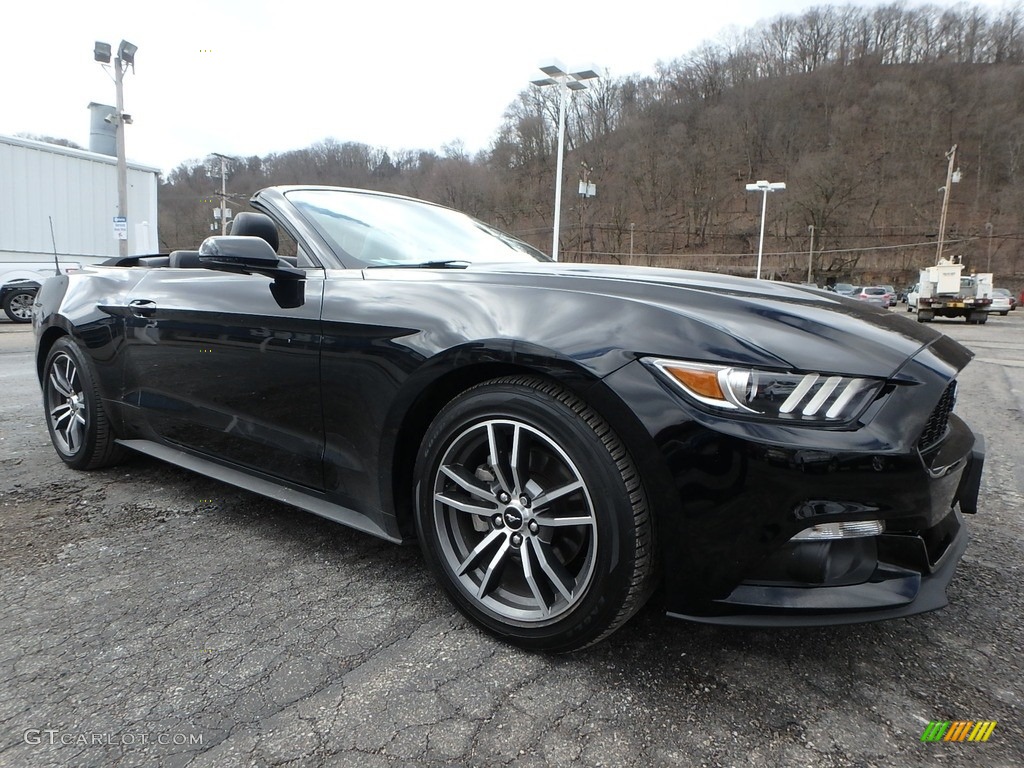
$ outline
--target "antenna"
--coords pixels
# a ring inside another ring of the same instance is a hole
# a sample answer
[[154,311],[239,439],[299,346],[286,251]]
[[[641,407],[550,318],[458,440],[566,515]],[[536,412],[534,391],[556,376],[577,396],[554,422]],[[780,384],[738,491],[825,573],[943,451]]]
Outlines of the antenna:
[[60,268],[55,239],[52,216],[48,216],[51,235],[51,239],[53,247],[55,262],[56,275],[61,275],[62,273]]

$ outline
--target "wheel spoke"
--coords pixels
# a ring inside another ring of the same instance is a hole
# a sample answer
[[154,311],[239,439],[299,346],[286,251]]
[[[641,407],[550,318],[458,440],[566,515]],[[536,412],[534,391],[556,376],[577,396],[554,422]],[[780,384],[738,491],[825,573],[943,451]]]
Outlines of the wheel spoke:
[[73,362],[70,357],[65,357],[65,369],[63,373],[64,380],[67,384],[68,389],[74,394],[76,390],[74,385],[74,381],[77,372]]
[[488,488],[469,476],[468,471],[463,467],[446,465],[441,467],[441,471],[452,480],[460,487],[468,493],[482,500],[497,504],[497,498],[493,492]]
[[498,449],[498,441],[494,423],[487,423],[487,431],[490,465],[502,489],[510,493],[512,492],[511,487],[505,477],[504,471],[501,466],[501,460],[500,453]]
[[583,482],[578,479],[574,481],[549,491],[542,491],[533,501],[533,505],[535,509],[575,491],[583,488]]
[[540,525],[546,527],[564,527],[586,525],[594,525],[596,522],[593,517],[589,516],[546,517],[542,515],[538,515],[533,519]]
[[490,517],[497,512],[497,507],[482,507],[452,498],[442,493],[437,493],[434,497],[435,500],[454,509],[474,515],[485,517]]
[[564,598],[567,602],[571,602],[573,598],[573,591],[575,587],[575,581],[552,551],[550,558],[548,555],[550,548],[538,539],[533,539],[535,551],[542,570],[547,576],[550,582]]
[[505,535],[505,531],[496,529],[491,532],[478,543],[464,560],[460,563],[456,573],[461,576],[465,574],[474,564],[481,554],[486,550],[498,539]]
[[[540,588],[540,586],[533,572],[532,562],[529,551],[524,550],[522,554],[522,558],[524,577],[541,611],[542,617],[547,618],[550,614],[550,607]],[[528,550],[535,552],[538,545],[532,538],[528,540]]]
[[501,545],[491,560],[486,569],[480,583],[477,593],[477,598],[482,598],[492,590],[494,585],[492,583],[500,572],[502,563],[509,551],[511,544],[507,538]]
[[521,437],[522,431],[520,425],[516,424],[513,432],[512,451],[510,459],[510,467],[513,486],[510,492],[513,497],[517,497],[521,494],[523,487],[520,479],[519,462],[521,447]]
[[66,428],[67,440],[70,450],[73,452],[77,451],[81,443],[82,429],[77,420],[78,419],[72,419]]
[[54,428],[57,429],[61,427],[61,422],[71,415],[71,407],[66,403],[62,403],[50,410],[50,414]]
[[70,386],[55,367],[50,376],[51,385],[58,393],[64,397],[71,397],[74,393],[71,391]]

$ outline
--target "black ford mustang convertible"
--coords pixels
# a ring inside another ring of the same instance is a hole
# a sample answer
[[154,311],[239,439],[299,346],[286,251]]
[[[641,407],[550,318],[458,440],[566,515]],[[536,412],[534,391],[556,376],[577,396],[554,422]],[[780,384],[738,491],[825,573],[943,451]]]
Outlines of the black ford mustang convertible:
[[298,186],[263,189],[226,237],[210,237],[196,250],[121,259],[44,283],[34,308],[38,371],[49,432],[61,460],[77,470],[107,466],[134,450],[240,486],[398,543],[418,539],[430,568],[460,611],[495,635],[528,648],[565,651],[596,642],[626,622],[659,584],[668,614],[699,621],[740,624],[830,624],[896,617],[939,608],[967,540],[962,514],[976,511],[984,443],[953,413],[957,374],[972,356],[965,348],[922,324],[811,288],[675,270],[561,264],[472,218],[420,200],[357,190]]

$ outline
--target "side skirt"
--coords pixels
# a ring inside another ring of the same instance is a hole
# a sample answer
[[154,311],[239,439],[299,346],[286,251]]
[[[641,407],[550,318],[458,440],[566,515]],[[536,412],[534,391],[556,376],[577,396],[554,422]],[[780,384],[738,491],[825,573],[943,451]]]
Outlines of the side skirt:
[[394,543],[403,543],[401,539],[390,534],[358,512],[261,476],[244,472],[166,445],[142,439],[116,441],[125,447],[197,473],[276,500]]

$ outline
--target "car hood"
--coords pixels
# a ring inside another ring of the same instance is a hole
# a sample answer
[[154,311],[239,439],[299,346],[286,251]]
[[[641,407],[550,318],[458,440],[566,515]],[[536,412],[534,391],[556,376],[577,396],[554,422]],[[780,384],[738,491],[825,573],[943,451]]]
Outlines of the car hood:
[[444,270],[446,278],[459,274],[467,283],[479,280],[574,294],[589,294],[604,311],[633,318],[632,346],[637,354],[670,355],[675,350],[691,359],[781,366],[801,370],[891,378],[907,360],[928,346],[933,346],[943,360],[958,370],[965,365],[973,353],[939,332],[900,315],[815,288],[704,272],[624,266],[539,263],[531,264],[473,265],[464,270]]

